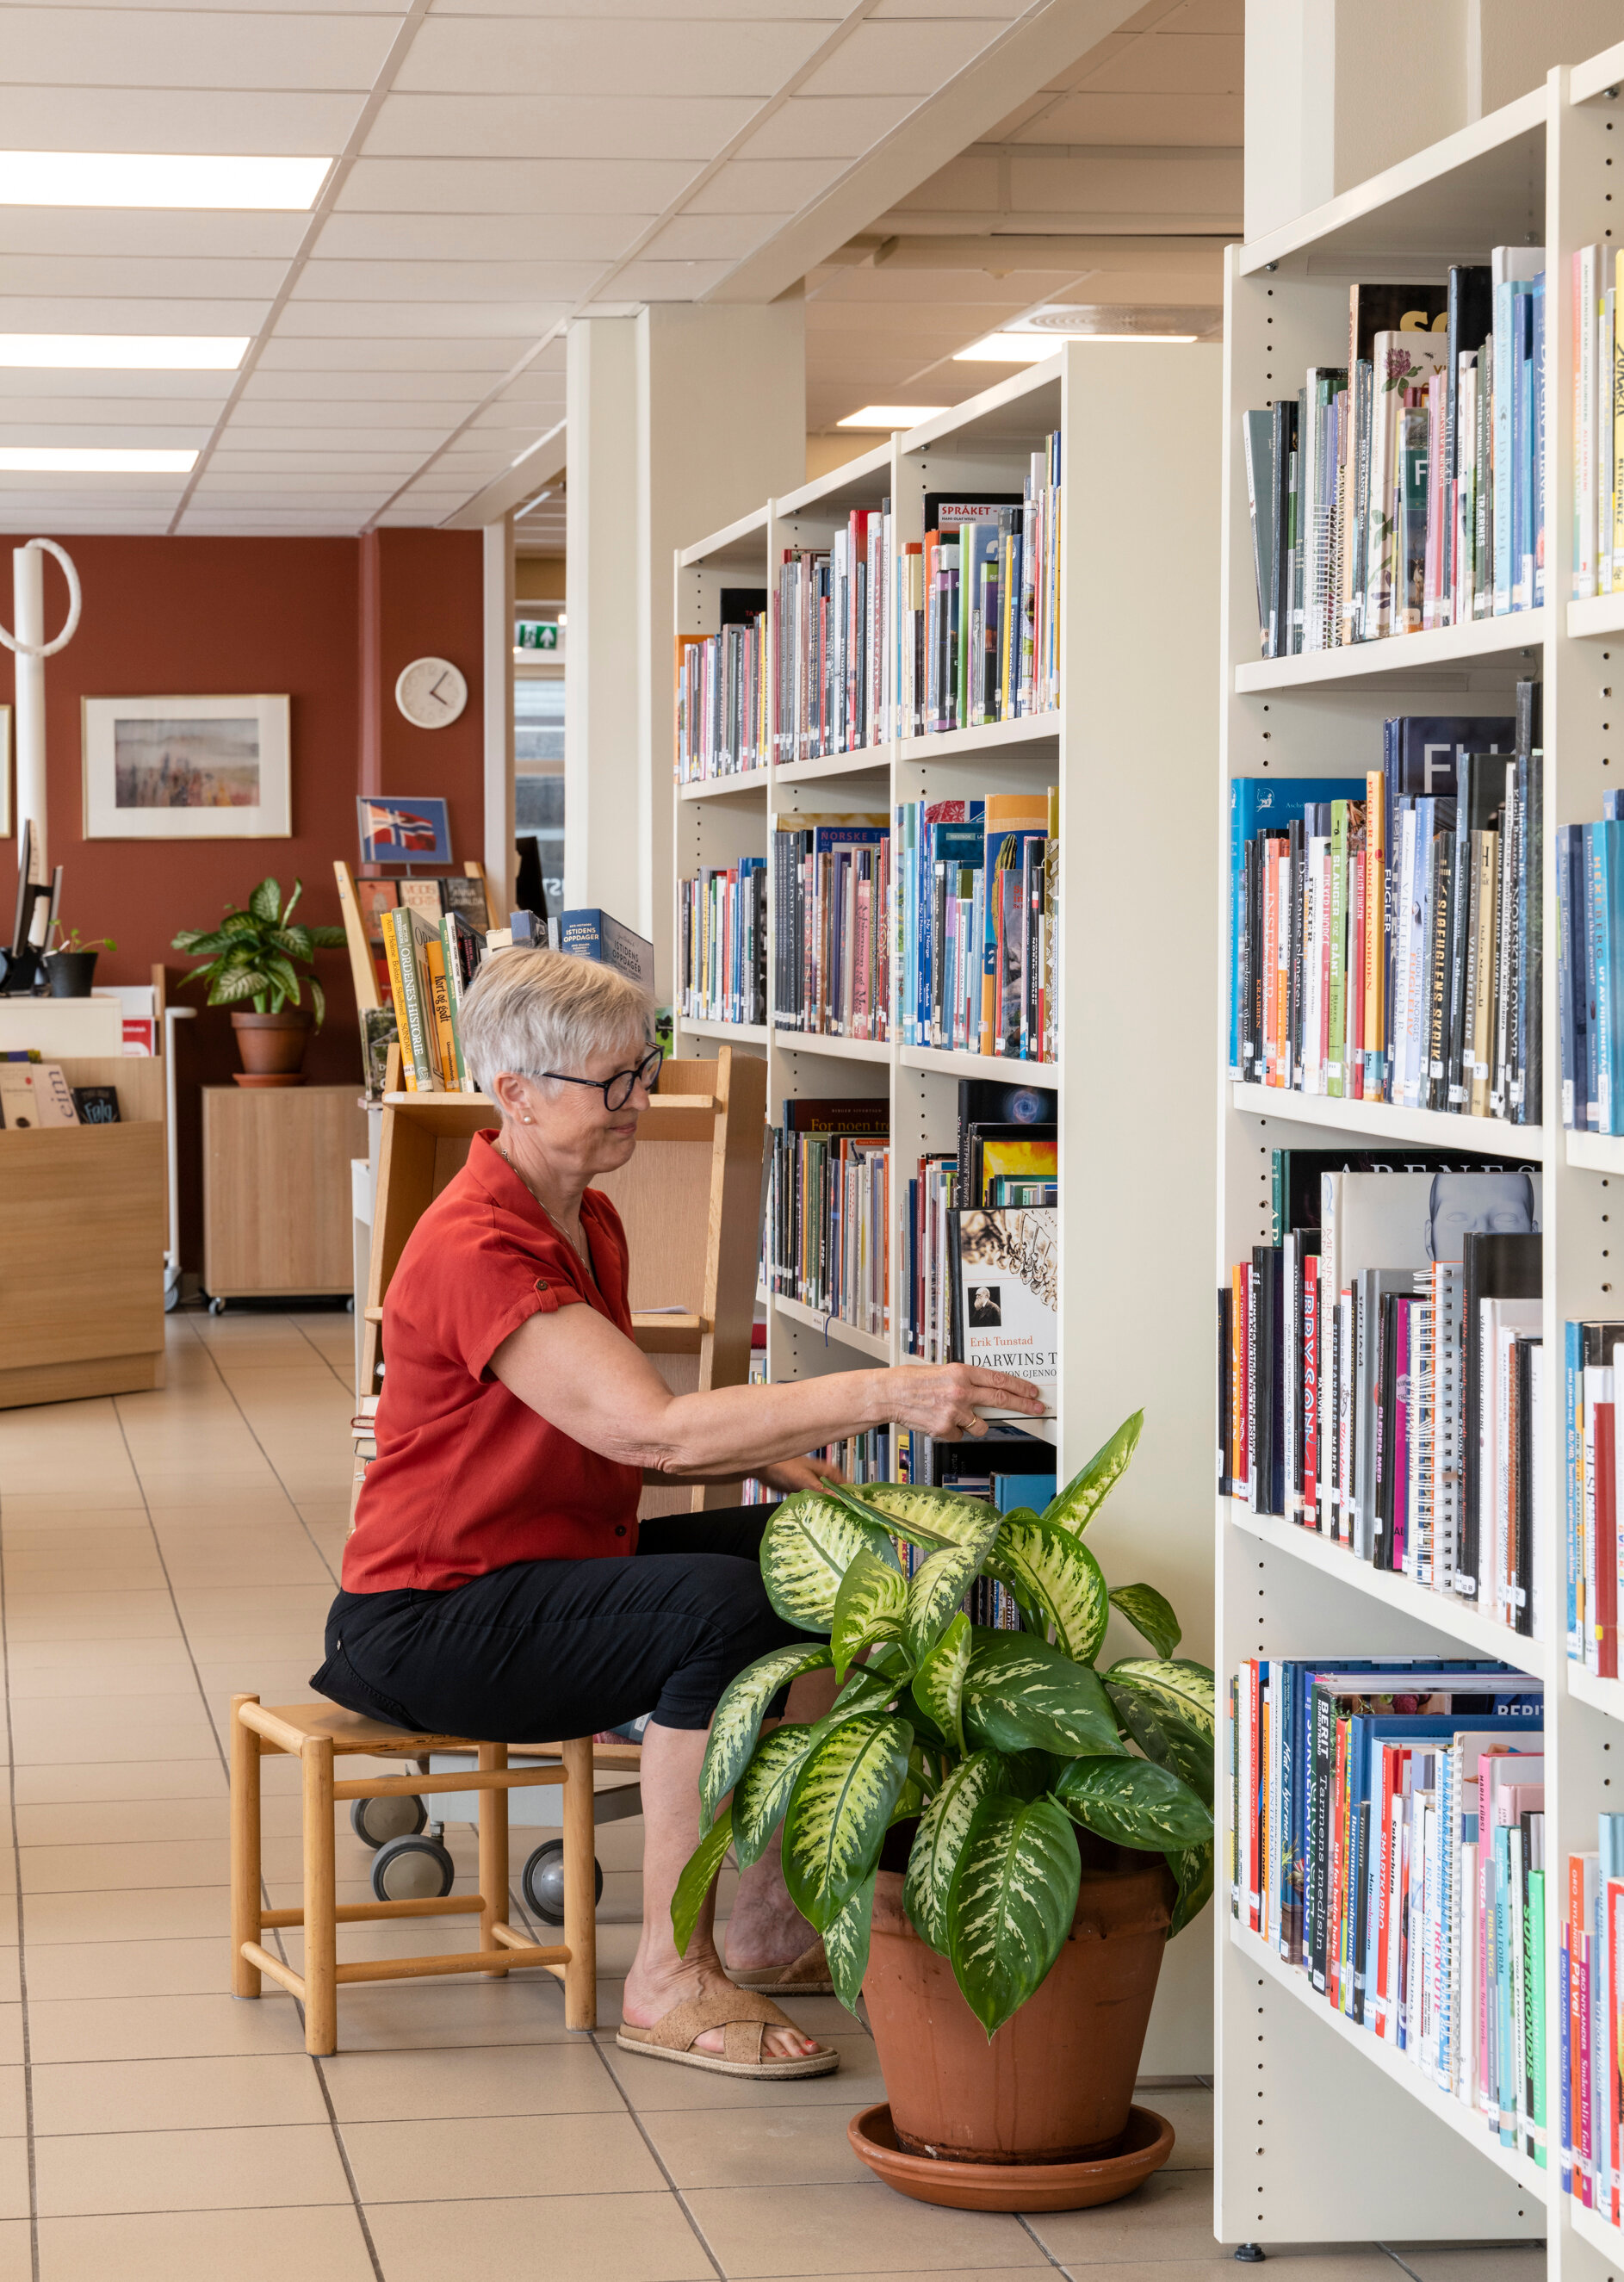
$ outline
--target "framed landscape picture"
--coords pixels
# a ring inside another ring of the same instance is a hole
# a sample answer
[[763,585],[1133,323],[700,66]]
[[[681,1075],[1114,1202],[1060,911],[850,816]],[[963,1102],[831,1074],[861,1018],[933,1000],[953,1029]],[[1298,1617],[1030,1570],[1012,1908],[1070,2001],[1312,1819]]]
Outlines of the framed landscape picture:
[[85,698],[82,702],[84,837],[126,839],[284,838],[291,834],[290,701],[286,695]]

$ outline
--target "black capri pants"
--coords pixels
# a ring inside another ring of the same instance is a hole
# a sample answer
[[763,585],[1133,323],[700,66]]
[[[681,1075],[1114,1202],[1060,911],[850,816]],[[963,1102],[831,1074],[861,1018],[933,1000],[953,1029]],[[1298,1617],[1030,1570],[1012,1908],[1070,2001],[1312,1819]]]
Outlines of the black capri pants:
[[704,1729],[727,1685],[745,1667],[778,1647],[815,1640],[788,1624],[771,1607],[760,1575],[758,1553],[770,1508],[757,1505],[654,1520],[643,1525],[634,1556],[517,1563],[447,1590],[401,1589],[359,1595],[340,1590],[327,1618],[324,1664],[310,1685],[349,1710],[401,1727],[511,1744],[594,1735],[650,1712],[664,1727]]

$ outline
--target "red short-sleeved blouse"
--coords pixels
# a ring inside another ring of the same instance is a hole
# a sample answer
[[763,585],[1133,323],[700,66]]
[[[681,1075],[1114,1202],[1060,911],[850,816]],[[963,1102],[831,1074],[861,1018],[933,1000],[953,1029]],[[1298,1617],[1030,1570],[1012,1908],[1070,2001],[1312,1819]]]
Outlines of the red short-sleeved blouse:
[[384,1324],[386,1368],[377,1421],[377,1455],[369,1469],[343,1561],[342,1585],[351,1593],[453,1588],[477,1575],[524,1561],[625,1556],[635,1551],[641,1470],[602,1458],[548,1424],[490,1373],[490,1357],[530,1316],[584,1301],[631,1337],[627,1249],[619,1216],[607,1197],[588,1189],[580,1207],[596,1282],[485,1132],[477,1133],[466,1164],[416,1224],[386,1293]]

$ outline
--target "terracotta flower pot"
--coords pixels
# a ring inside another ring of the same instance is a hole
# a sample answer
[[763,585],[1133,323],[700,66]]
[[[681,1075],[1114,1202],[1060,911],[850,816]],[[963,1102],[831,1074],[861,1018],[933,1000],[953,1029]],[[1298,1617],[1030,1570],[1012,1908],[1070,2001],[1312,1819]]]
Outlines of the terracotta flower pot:
[[230,1016],[248,1083],[269,1083],[284,1085],[302,1083],[301,1067],[308,1028],[308,1015],[298,1009],[285,1009],[276,1013],[234,1011]]
[[864,1991],[898,2146],[909,2154],[988,2165],[1077,2163],[1116,2155],[1122,2148],[1177,1890],[1162,1857],[1086,1842],[1075,1926],[1046,1980],[991,2042],[960,1991],[949,1961],[920,1939],[903,1910],[903,1876],[882,1869],[877,1878],[870,1957]]

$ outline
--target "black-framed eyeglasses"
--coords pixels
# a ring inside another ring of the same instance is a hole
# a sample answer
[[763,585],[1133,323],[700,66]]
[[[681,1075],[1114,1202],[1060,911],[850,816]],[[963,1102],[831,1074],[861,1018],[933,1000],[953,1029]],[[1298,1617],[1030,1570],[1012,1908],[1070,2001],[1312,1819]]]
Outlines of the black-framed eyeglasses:
[[656,1044],[636,1067],[615,1073],[606,1081],[589,1080],[551,1071],[539,1073],[541,1077],[594,1088],[602,1092],[607,1110],[611,1113],[626,1106],[639,1083],[652,1092],[663,1064],[664,1049]]

